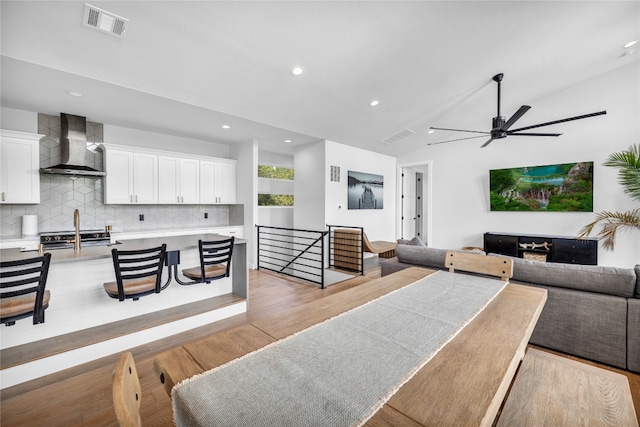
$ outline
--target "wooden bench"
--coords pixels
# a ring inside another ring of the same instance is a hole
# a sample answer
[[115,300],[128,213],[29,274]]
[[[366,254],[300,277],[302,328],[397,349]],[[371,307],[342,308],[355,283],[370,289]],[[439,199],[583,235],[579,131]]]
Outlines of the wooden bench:
[[498,420],[496,426],[589,426],[587,425],[637,427],[638,423],[627,378],[623,375],[570,359],[532,348],[528,348]]

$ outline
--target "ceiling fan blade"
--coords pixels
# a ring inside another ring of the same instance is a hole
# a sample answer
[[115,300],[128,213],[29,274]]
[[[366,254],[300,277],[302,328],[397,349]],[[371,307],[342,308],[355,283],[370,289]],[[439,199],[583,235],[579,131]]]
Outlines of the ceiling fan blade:
[[483,148],[489,145],[494,139],[493,137],[491,138],[483,144],[480,148]]
[[463,138],[448,140],[436,142],[427,143],[427,145],[434,145],[446,143],[451,142],[460,141],[464,140],[473,139],[481,137],[483,137],[483,135],[479,135],[481,136],[476,136]]
[[444,128],[434,127],[430,127],[430,129],[437,130],[453,131],[458,132],[480,133],[483,134],[490,134],[490,132],[476,131],[470,130],[454,129]]
[[526,105],[522,105],[519,110],[514,113],[501,128],[500,130],[505,131],[509,129],[518,119],[528,111],[531,107]]
[[516,131],[510,131],[509,133],[508,131],[508,136],[551,136],[556,137],[562,135],[561,133],[520,133],[522,132],[515,133],[511,133]]
[[565,122],[582,119],[606,114],[606,111],[597,112],[563,119],[534,125],[520,128],[512,130],[511,132],[515,132],[546,126]]

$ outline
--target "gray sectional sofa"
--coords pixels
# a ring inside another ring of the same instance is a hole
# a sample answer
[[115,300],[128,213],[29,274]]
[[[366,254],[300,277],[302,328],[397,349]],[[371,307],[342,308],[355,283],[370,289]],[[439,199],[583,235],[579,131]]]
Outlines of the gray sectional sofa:
[[[515,272],[510,282],[545,288],[548,292],[548,298],[529,343],[636,372],[640,372],[640,265],[630,268],[623,268],[538,262],[513,257]],[[395,258],[381,259],[381,272],[382,276],[413,266],[440,269],[444,269],[446,250],[426,247],[419,244],[413,245],[406,242],[397,245]]]

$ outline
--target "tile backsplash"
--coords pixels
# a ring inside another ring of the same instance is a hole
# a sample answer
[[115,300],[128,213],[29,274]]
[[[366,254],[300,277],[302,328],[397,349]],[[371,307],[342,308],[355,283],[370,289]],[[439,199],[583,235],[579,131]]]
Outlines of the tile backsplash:
[[[107,225],[112,225],[114,232],[166,228],[184,228],[204,226],[242,225],[243,210],[240,206],[212,205],[103,205],[103,178],[92,177],[84,178],[74,178],[56,175],[40,175],[40,204],[33,205],[11,204],[0,205],[0,237],[13,237],[21,235],[22,216],[28,214],[38,215],[39,232],[73,230],[73,215],[76,208],[80,211],[81,229],[102,229]],[[38,133],[46,135],[40,142],[40,167],[46,167],[60,164],[60,148],[58,143],[60,128],[60,117],[38,114]],[[87,122],[87,138],[86,165],[102,170],[102,152],[96,148],[103,140],[103,131],[102,124]],[[139,221],[140,215],[144,215],[144,221]],[[208,213],[208,218],[204,218],[204,213]]]

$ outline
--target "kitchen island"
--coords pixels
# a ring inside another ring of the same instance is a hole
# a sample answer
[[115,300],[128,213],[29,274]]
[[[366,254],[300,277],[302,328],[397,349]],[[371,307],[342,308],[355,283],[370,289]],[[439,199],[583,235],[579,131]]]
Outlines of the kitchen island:
[[[127,240],[107,246],[82,248],[79,252],[69,249],[51,250],[51,264],[46,288],[51,291],[50,307],[45,311],[45,323],[34,326],[29,319],[23,319],[10,327],[0,326],[1,351],[8,349],[53,339],[57,337],[112,324],[122,325],[128,318],[135,322],[147,315],[207,300],[212,300],[212,310],[200,314],[128,333],[106,341],[95,343],[48,357],[8,367],[3,366],[1,388],[6,387],[139,345],[238,314],[247,312],[248,272],[245,240],[236,238],[233,252],[231,277],[192,286],[182,286],[173,281],[168,287],[158,294],[146,296],[137,301],[127,300],[120,302],[107,296],[102,283],[116,280],[110,251],[115,247],[121,250],[148,248],[166,243],[168,251],[179,250],[181,262],[177,270],[199,265],[198,240],[214,240],[226,237],[214,234],[197,235],[169,236]],[[17,249],[5,249],[0,251],[2,261],[22,259],[37,256],[37,251],[21,251]],[[233,295],[232,302],[216,307],[213,299]],[[162,284],[166,283],[169,276],[166,266],[162,276]]]

